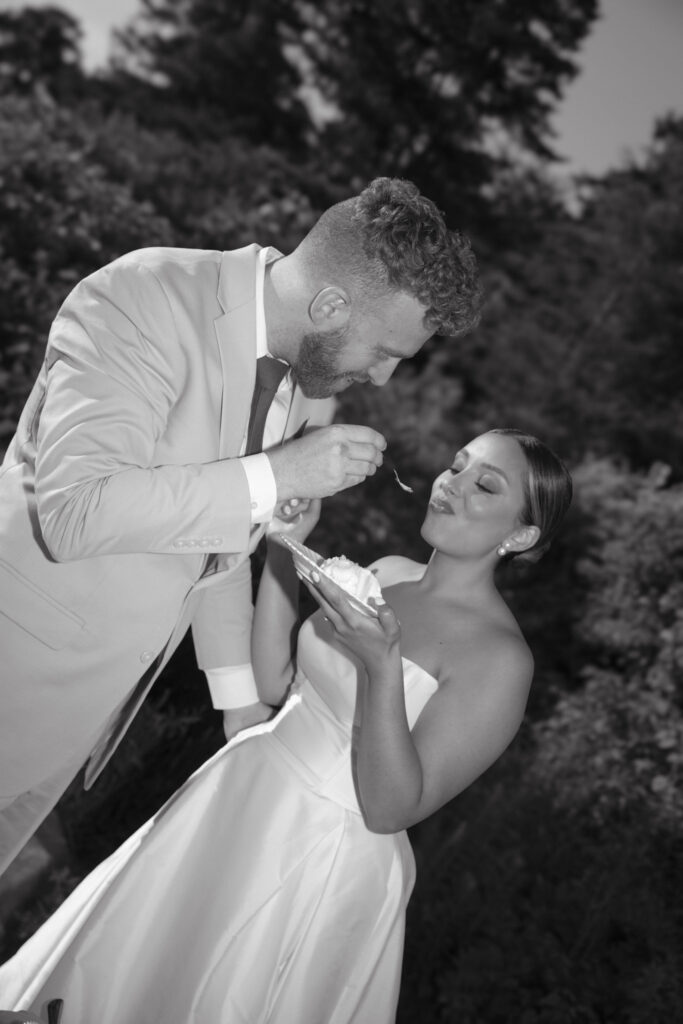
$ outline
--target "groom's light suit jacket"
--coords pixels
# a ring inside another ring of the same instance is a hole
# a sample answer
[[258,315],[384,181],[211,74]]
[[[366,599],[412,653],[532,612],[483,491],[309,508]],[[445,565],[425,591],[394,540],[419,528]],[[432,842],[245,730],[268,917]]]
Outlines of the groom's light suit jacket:
[[[154,248],[127,254],[82,281],[65,301],[53,325],[41,374],[30,396],[0,473],[0,797],[24,792],[63,788],[126,703],[142,676],[139,692],[154,680],[191,624],[199,664],[202,669],[250,662],[251,589],[249,556],[250,497],[245,475],[237,460],[248,420],[255,376],[255,286],[258,245],[231,252]],[[306,419],[312,426],[332,420],[333,403],[307,400],[296,390],[284,435],[292,436]]]

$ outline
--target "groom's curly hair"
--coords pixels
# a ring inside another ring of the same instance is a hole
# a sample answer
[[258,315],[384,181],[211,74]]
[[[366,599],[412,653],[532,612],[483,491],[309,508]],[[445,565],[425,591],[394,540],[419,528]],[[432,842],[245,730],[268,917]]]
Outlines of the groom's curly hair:
[[425,322],[435,333],[456,337],[474,328],[480,319],[482,297],[476,261],[468,239],[457,231],[449,229],[435,204],[422,195],[411,181],[381,176],[373,180],[359,195],[336,204],[325,211],[302,244],[318,266],[323,262],[331,272],[343,272],[355,295],[361,297],[389,290],[407,292],[426,307]]

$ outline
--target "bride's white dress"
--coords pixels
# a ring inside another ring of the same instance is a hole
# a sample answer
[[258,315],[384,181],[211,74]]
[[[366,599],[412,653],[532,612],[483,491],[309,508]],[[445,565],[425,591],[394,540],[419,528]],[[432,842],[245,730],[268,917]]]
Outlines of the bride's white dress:
[[[414,881],[414,860],[406,832],[387,836],[370,832],[362,820],[353,780],[352,748],[358,663],[333,639],[331,627],[318,611],[301,629],[295,689],[275,721],[240,734],[200,768],[158,813],[81,883],[68,899],[0,971],[0,1008],[42,1012],[49,999],[64,999],[63,1024],[385,1024],[395,1019],[402,958],[405,909]],[[417,665],[404,659],[406,705],[411,726],[438,685],[435,680]]]

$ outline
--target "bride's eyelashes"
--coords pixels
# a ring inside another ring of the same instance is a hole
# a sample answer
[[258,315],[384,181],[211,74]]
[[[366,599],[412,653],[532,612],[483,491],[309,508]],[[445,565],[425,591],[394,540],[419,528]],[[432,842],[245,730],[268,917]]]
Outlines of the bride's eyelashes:
[[[481,491],[488,494],[496,494],[497,490],[491,486],[487,486],[485,482],[483,482],[484,478],[480,479],[482,480],[475,481],[475,486]],[[465,467],[453,466],[448,469],[448,473],[452,476],[456,476],[460,474]]]

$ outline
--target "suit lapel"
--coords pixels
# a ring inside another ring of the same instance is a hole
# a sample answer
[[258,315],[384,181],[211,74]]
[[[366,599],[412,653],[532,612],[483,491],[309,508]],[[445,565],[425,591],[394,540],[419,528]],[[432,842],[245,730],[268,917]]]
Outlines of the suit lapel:
[[248,417],[255,378],[256,354],[255,284],[259,245],[250,245],[239,250],[223,253],[219,282],[218,300],[225,313],[214,321],[222,367],[223,387],[219,444],[219,459],[238,455]]

